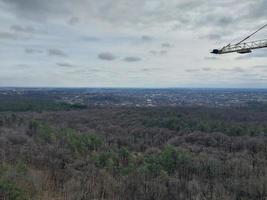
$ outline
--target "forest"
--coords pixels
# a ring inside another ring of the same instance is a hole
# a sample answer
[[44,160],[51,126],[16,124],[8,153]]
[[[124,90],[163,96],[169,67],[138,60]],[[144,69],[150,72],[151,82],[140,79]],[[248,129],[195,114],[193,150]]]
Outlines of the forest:
[[265,107],[227,108],[185,107],[158,107],[146,108],[124,107],[83,107],[78,109],[71,107],[53,106],[57,109],[44,109],[31,110],[23,109],[0,112],[0,199],[11,200],[54,200],[88,200],[92,199],[107,200],[262,200],[267,199],[267,111]]

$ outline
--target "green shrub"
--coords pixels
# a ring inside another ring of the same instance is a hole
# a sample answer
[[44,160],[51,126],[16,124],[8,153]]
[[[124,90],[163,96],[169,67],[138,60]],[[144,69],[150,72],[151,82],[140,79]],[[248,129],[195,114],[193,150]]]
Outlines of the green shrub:
[[101,146],[102,142],[100,138],[97,135],[93,134],[85,134],[79,135],[75,130],[71,129],[65,129],[61,131],[59,140],[62,140],[63,144],[64,145],[72,151],[76,153],[80,153],[81,154],[86,152],[87,151],[92,150],[96,150]]
[[145,160],[143,164],[138,170],[139,172],[140,173],[145,176],[151,176],[155,177],[159,175],[162,168],[158,155],[147,155],[149,156],[145,156]]
[[52,143],[55,141],[55,135],[53,130],[52,129],[52,128],[45,124],[39,124],[38,126],[37,133],[37,137],[40,142],[47,143],[51,144]]
[[155,177],[158,176],[163,173],[168,173],[166,174],[170,175],[176,170],[185,169],[191,169],[192,157],[187,151],[175,148],[174,146],[168,145],[159,153],[150,155],[146,155],[142,164],[138,169],[139,172],[144,175],[147,175]]
[[162,151],[160,155],[160,162],[163,167],[163,169],[169,173],[169,174],[173,173],[175,169],[179,167],[179,168],[184,167],[189,167],[190,162],[192,159],[191,155],[186,151],[185,150],[177,149],[173,146],[169,145],[167,145]]
[[0,179],[0,199],[17,200],[29,200],[29,196],[28,198],[26,191],[23,190],[18,187],[17,187],[15,183],[11,181],[3,179]]
[[34,120],[33,120],[31,121],[30,121],[27,133],[30,136],[35,138],[38,142],[51,144],[52,143],[55,141],[56,137],[56,136],[53,129],[49,126],[38,121]]
[[72,151],[76,153],[81,152],[83,148],[82,143],[78,135],[75,131],[76,130],[70,129],[65,129],[61,132],[60,136],[63,142],[63,145],[70,149]]
[[101,140],[97,135],[93,134],[84,134],[80,136],[80,139],[82,144],[81,144],[83,149],[90,150],[96,150],[101,146],[102,142]]
[[27,173],[27,166],[24,162],[20,161],[16,164],[16,171],[18,175],[20,175],[25,176]]

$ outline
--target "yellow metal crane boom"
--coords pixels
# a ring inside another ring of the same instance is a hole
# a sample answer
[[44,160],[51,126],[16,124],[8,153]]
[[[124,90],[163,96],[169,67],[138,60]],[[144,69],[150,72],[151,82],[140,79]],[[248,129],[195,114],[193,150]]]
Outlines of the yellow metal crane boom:
[[267,48],[267,39],[255,41],[247,42],[243,42],[245,41],[267,26],[267,24],[266,24],[260,28],[256,31],[251,34],[239,42],[235,44],[229,44],[220,49],[213,49],[213,51],[211,51],[211,53],[216,54],[224,54],[236,52],[241,54],[250,53],[251,53],[253,49]]

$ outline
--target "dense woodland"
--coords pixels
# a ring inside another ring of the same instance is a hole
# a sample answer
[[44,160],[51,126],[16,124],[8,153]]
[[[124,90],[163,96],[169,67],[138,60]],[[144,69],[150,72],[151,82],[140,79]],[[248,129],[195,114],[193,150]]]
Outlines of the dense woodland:
[[226,200],[267,200],[267,111],[266,107],[246,108],[164,107],[158,108],[92,107],[78,110],[66,109],[52,109],[52,111],[0,112],[0,199],[11,200],[46,199],[69,200],[88,200],[92,199],[111,200]]
[[30,95],[29,94],[23,95],[1,95],[0,93],[0,112],[11,111],[17,112],[20,111],[34,111],[38,112],[47,111],[70,110],[77,109],[82,109],[86,108],[86,105],[74,104],[68,104],[64,102],[58,100],[55,96],[36,93]]

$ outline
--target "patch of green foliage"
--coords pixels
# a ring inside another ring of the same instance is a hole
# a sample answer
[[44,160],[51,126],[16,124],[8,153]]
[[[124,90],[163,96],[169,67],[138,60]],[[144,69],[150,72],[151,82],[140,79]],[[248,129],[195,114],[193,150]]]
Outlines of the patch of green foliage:
[[90,159],[94,162],[97,167],[111,170],[115,173],[125,174],[125,175],[137,170],[142,173],[147,175],[158,176],[163,172],[170,175],[178,168],[190,168],[190,164],[192,163],[192,155],[188,152],[184,150],[178,149],[170,145],[165,146],[161,151],[156,154],[151,154],[137,153],[129,150],[127,147],[119,147],[121,148],[114,147],[109,150],[106,145],[102,146],[102,140],[97,135],[92,133],[84,134],[79,133],[72,129],[68,128],[63,129],[57,133],[51,127],[36,121],[31,124],[32,129],[36,129],[36,136],[37,140],[44,144],[51,144],[56,143],[72,152],[76,156],[90,155]]
[[15,200],[29,200],[29,197],[28,197],[26,192],[22,189],[17,186],[16,185],[15,183],[9,180],[8,180],[1,178],[0,179],[0,197],[4,198],[2,199]]
[[38,121],[34,120],[29,122],[29,128],[27,134],[30,136],[35,138],[39,143],[46,144],[52,144],[57,143],[75,153],[82,154],[86,153],[88,151],[95,151],[102,146],[102,141],[100,137],[93,133],[85,133],[81,134],[70,128],[65,128],[60,131],[57,131],[53,129],[53,128],[46,124]]
[[13,180],[20,179],[24,179],[26,180],[27,167],[24,163],[20,161],[13,166],[9,164],[3,162],[0,166],[0,199],[17,200],[27,200],[31,199],[29,198],[27,190],[17,185],[15,181]]
[[143,173],[147,174],[151,174],[152,176],[156,176],[160,175],[161,171],[166,172],[170,175],[178,168],[184,167],[190,167],[190,166],[192,162],[192,155],[188,152],[187,151],[178,149],[171,145],[167,145],[159,154],[149,155],[145,155],[145,160],[143,164],[139,169]]
[[92,133],[84,134],[78,134],[75,130],[71,129],[63,129],[60,133],[58,139],[62,141],[63,145],[70,149],[73,152],[81,154],[91,150],[92,151],[96,150],[101,146],[102,142],[100,138],[96,135]]
[[56,136],[54,130],[48,125],[44,123],[42,123],[36,120],[33,120],[29,122],[29,128],[27,132],[28,135],[35,138],[38,142],[46,144],[52,144],[54,141],[55,143]]

